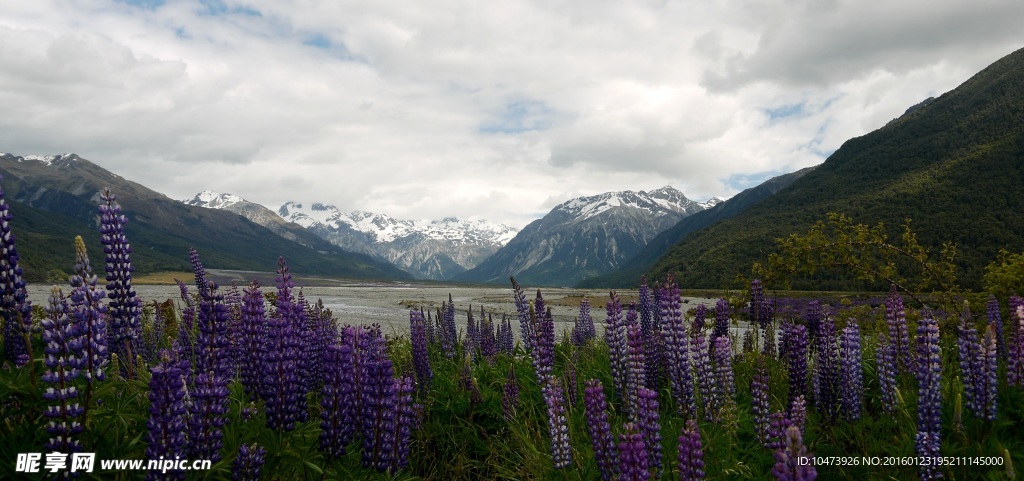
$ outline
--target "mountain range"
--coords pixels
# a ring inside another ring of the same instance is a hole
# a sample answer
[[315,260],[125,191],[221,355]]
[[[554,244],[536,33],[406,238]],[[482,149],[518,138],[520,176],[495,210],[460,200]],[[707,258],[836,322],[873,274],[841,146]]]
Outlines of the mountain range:
[[[908,218],[920,244],[935,251],[947,240],[958,245],[957,274],[961,286],[979,290],[984,269],[1001,248],[1013,252],[1024,251],[1024,143],[1024,48],[993,63],[950,92],[912,107],[903,116],[875,131],[847,141],[822,164],[773,196],[770,202],[761,202],[724,221],[689,233],[657,260],[647,272],[652,278],[673,272],[680,284],[689,287],[725,287],[733,284],[738,275],[750,276],[751,264],[774,250],[776,238],[805,232],[828,212],[842,212],[858,223],[886,225],[891,239],[900,235],[900,227]],[[874,289],[886,286],[868,285],[831,272],[795,283],[796,288],[831,289]]]
[[129,221],[124,230],[134,248],[132,265],[140,272],[190,270],[188,248],[197,248],[207,267],[216,268],[269,271],[275,268],[279,256],[284,256],[294,271],[315,275],[367,278],[410,278],[404,271],[364,254],[347,252],[300,228],[292,230],[293,240],[277,235],[268,229],[234,213],[185,205],[146,187],[118,176],[75,154],[44,156],[0,154],[0,171],[5,197],[11,206],[12,224],[26,277],[31,281],[54,280],[71,271],[74,261],[73,236],[81,235],[92,255],[94,265],[101,265],[103,253],[99,240],[98,207],[100,190],[111,188]]
[[542,218],[524,227],[515,238],[477,266],[457,276],[456,280],[470,282],[507,282],[508,276],[514,276],[522,283],[568,286],[588,277],[607,273],[620,267],[639,252],[648,241],[686,217],[718,204],[722,200],[715,198],[705,204],[692,201],[677,189],[668,186],[652,191],[625,191],[575,198],[558,205]]

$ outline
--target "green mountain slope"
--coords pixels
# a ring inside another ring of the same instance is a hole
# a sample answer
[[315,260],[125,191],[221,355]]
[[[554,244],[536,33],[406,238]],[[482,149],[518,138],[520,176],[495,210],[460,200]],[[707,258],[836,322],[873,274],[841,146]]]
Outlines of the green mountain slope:
[[[1024,250],[1024,54],[1023,48],[996,62],[954,90],[874,132],[848,141],[821,165],[766,202],[757,205],[733,218],[692,234],[669,250],[648,272],[652,277],[674,272],[681,285],[689,287],[720,287],[728,285],[740,274],[749,275],[751,264],[774,250],[776,238],[805,231],[829,211],[846,213],[857,223],[875,224],[882,221],[895,232],[908,217],[921,245],[936,248],[944,241],[954,241],[960,249],[958,276],[963,287],[978,288],[983,269],[1001,247],[1013,251]],[[818,288],[845,288],[865,286],[823,277],[812,285]]]
[[7,154],[0,156],[1,181],[13,215],[12,226],[27,277],[32,280],[45,280],[55,268],[67,272],[73,267],[73,237],[80,234],[86,242],[94,263],[102,263],[102,250],[99,245],[98,216],[99,190],[108,186],[117,196],[123,212],[129,220],[125,230],[134,250],[132,259],[138,273],[168,270],[189,270],[188,250],[191,246],[198,250],[207,268],[216,268],[267,271],[275,268],[278,256],[285,256],[293,271],[305,274],[365,278],[411,278],[408,274],[393,266],[365,255],[347,252],[320,239],[311,233],[299,243],[282,237],[234,213],[185,205],[136,183],[128,181],[74,154],[58,156],[47,161],[28,159]]

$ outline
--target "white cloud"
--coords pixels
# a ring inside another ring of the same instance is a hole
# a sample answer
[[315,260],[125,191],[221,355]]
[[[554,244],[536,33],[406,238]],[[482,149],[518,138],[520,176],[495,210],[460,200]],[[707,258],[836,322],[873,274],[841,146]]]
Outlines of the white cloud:
[[0,120],[0,150],[20,154],[74,151],[121,175],[179,199],[205,189],[228,191],[274,208],[285,200],[320,201],[348,210],[371,210],[401,218],[476,217],[523,225],[568,197],[614,190],[655,188],[671,183],[697,200],[730,195],[760,178],[819,163],[846,140],[877,128],[924,98],[948,91],[988,64],[1024,44],[1016,19],[1024,17],[1024,3],[989,0],[974,2],[905,0],[883,4],[842,0],[720,2],[469,2],[226,0],[214,3],[184,0],[162,2],[54,0],[0,6],[0,101],[7,113]]

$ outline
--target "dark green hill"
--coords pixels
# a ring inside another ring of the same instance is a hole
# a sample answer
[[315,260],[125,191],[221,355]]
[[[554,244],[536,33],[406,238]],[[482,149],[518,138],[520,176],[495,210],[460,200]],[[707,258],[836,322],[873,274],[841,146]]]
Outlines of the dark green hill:
[[[848,214],[855,222],[873,225],[881,221],[895,233],[908,217],[921,245],[937,249],[946,240],[959,245],[958,276],[963,287],[978,289],[984,267],[1002,247],[1011,251],[1024,251],[1024,50],[1018,50],[986,68],[956,89],[872,133],[848,141],[821,165],[767,201],[759,204],[726,221],[688,235],[664,255],[648,273],[656,277],[674,271],[681,285],[688,287],[721,287],[731,284],[738,274],[749,275],[751,265],[775,249],[775,238],[803,232],[831,211]],[[813,286],[819,288],[864,287],[840,280],[820,278]]]
[[102,250],[99,243],[98,218],[99,190],[108,186],[116,195],[128,220],[125,230],[134,250],[132,258],[136,270],[141,273],[168,270],[189,270],[188,249],[192,246],[199,251],[206,267],[213,268],[266,271],[275,269],[278,256],[285,256],[294,272],[315,275],[364,278],[410,278],[408,274],[387,263],[340,249],[310,233],[298,242],[287,239],[234,213],[185,205],[136,183],[124,179],[74,154],[67,154],[44,161],[0,154],[0,172],[3,176],[2,184],[13,214],[12,227],[27,278],[36,281],[45,280],[55,269],[67,272],[73,267],[75,234],[87,241],[93,264],[102,265]]

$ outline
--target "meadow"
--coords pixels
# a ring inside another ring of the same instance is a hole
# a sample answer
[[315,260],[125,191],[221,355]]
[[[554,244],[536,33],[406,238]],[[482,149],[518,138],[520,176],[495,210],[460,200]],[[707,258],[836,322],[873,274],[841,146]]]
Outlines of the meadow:
[[[193,283],[179,283],[179,297],[162,304],[142,304],[132,286],[131,251],[115,196],[105,192],[100,210],[106,284],[99,282],[80,238],[67,258],[75,267],[69,285],[51,289],[48,299],[28,299],[11,231],[18,225],[0,199],[3,247],[3,363],[0,379],[0,479],[39,479],[71,475],[70,465],[49,471],[49,453],[95,453],[98,460],[212,460],[209,470],[112,470],[73,473],[82,479],[466,479],[636,480],[657,479],[1014,479],[1024,448],[1018,427],[1024,419],[1024,301],[1014,296],[958,304],[955,309],[929,309],[906,302],[898,289],[864,302],[772,296],[756,279],[747,291],[721,298],[712,306],[686,304],[671,276],[651,283],[640,278],[636,297],[624,300],[616,292],[576,302],[573,322],[558,330],[542,291],[526,291],[512,279],[508,292],[509,317],[475,309],[458,312],[451,298],[407,311],[408,333],[387,332],[378,325],[344,325],[328,308],[297,291],[285,258],[279,260],[273,286],[220,287],[209,280],[198,251],[190,252]],[[23,473],[27,453],[44,453],[37,473]]]

